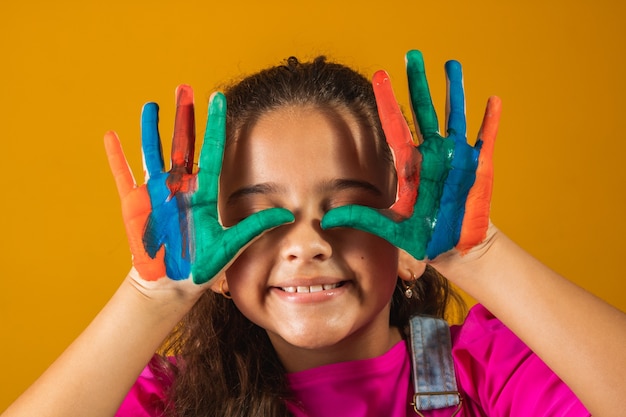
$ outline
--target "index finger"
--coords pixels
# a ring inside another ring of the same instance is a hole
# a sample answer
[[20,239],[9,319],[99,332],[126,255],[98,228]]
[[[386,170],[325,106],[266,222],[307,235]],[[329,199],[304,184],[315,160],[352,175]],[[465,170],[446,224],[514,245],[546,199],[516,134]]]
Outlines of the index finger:
[[193,89],[188,85],[179,85],[176,91],[176,116],[175,121],[171,155],[172,161],[172,168],[184,169],[186,173],[192,173],[194,160],[195,134],[195,123],[194,112]]
[[425,68],[422,53],[417,50],[411,50],[406,55],[406,68],[409,86],[410,99],[417,130],[419,137],[421,143],[426,135],[439,134],[439,127],[436,113],[432,101],[425,72]]

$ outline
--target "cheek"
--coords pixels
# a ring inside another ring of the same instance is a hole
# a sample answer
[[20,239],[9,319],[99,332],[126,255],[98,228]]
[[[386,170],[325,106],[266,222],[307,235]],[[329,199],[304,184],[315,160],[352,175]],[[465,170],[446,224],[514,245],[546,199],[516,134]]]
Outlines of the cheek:
[[361,273],[366,273],[372,276],[375,281],[374,284],[378,284],[387,289],[389,285],[393,288],[397,279],[399,250],[388,242],[376,236],[363,232],[357,232],[358,234],[351,237],[352,242],[360,242],[360,245],[356,245],[346,253],[358,267]]
[[260,287],[260,282],[252,272],[252,269],[247,267],[250,263],[243,263],[243,259],[235,262],[226,272],[226,277],[228,284],[229,292],[236,306],[244,316],[253,321],[254,314],[263,298],[262,296],[264,289]]
[[252,279],[253,271],[261,269],[260,260],[251,254],[249,250],[244,250],[226,270],[226,276],[229,286],[231,292],[236,292],[237,288],[243,285],[249,285],[248,281]]
[[271,266],[252,246],[247,249],[239,255],[230,267],[226,271],[225,275],[228,283],[230,295],[237,309],[249,320],[259,326],[264,327],[268,324],[263,321],[264,315],[267,291],[267,279]]
[[263,244],[263,236],[245,249],[234,261],[228,268],[225,273],[231,293],[235,299],[239,294],[257,292],[252,290],[258,288],[264,288],[272,266],[270,249]]
[[375,288],[385,294],[385,297],[391,298],[397,282],[398,274],[397,250],[395,251],[390,251],[387,255],[380,252],[380,256],[378,256],[369,263],[373,268],[372,273],[375,281],[373,285]]

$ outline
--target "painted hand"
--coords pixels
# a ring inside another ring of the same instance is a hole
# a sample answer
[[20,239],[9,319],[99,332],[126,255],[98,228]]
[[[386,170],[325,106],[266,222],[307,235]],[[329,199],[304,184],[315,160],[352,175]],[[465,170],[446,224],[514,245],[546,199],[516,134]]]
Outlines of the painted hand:
[[218,220],[218,197],[219,177],[222,165],[225,139],[226,117],[226,99],[222,93],[216,93],[211,98],[209,106],[209,113],[197,176],[198,189],[192,197],[193,215],[193,221],[195,225],[195,260],[192,270],[194,282],[199,283],[207,282],[230,264],[234,258],[238,254],[257,237],[265,231],[283,224],[293,222],[295,218],[291,212],[283,208],[271,208],[252,214],[233,226],[225,229]]
[[191,88],[183,85],[178,88],[176,94],[177,107],[171,158],[172,164],[170,171],[165,172],[161,143],[158,130],[158,106],[154,103],[145,104],[142,113],[142,148],[147,183],[138,187],[125,159],[118,137],[110,131],[105,137],[106,150],[122,203],[122,212],[134,264],[143,279],[156,280],[165,276],[175,280],[185,279],[192,275],[195,283],[203,283],[208,281],[227,266],[245,246],[264,231],[283,223],[294,220],[291,213],[282,209],[273,209],[250,216],[249,220],[225,230],[219,222],[217,214],[217,194],[225,133],[225,99],[220,93],[211,101],[205,139],[198,174],[193,173],[195,130],[193,95]]
[[450,60],[446,65],[448,84],[446,137],[440,135],[436,112],[433,106],[426,78],[422,54],[418,50],[407,53],[407,71],[412,106],[420,144],[415,146],[409,129],[395,99],[388,74],[382,71],[375,73],[373,83],[383,129],[393,153],[398,180],[397,200],[389,209],[381,210],[359,206],[343,206],[329,211],[322,220],[322,228],[351,227],[378,235],[418,259],[433,259],[440,254],[455,248],[464,253],[485,239],[489,220],[489,213],[493,176],[492,154],[501,110],[501,103],[498,97],[490,97],[475,147],[467,144],[464,95],[461,64]]

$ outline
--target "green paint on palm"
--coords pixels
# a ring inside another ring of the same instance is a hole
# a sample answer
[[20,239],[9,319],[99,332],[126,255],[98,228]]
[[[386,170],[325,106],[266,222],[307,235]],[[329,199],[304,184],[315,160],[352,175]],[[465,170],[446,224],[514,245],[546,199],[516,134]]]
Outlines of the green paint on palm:
[[422,163],[420,167],[420,181],[418,191],[418,195],[414,209],[414,216],[418,216],[427,219],[430,226],[429,230],[425,232],[424,238],[430,239],[432,233],[435,225],[435,218],[436,214],[439,210],[445,182],[451,167],[451,163],[454,153],[454,142],[449,139],[443,139],[437,134],[428,135],[418,149],[422,156]]

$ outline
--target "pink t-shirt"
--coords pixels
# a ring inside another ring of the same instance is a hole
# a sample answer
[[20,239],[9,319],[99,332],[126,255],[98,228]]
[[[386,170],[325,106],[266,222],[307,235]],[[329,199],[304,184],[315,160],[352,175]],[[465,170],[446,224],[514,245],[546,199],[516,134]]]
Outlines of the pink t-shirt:
[[[452,350],[459,388],[463,397],[462,409],[458,417],[491,416],[523,417],[560,416],[574,417],[590,415],[568,387],[525,345],[509,330],[483,307],[477,304],[471,310],[462,326],[451,326]],[[410,404],[413,394],[409,353],[405,343],[400,342],[382,356],[371,359],[333,364],[287,375],[298,403],[288,403],[289,410],[297,417],[331,416],[354,417],[403,417],[416,415]],[[163,406],[163,390],[147,367],[127,397],[116,415],[126,417],[157,417]],[[422,412],[427,417],[449,417],[454,409],[446,409]]]

